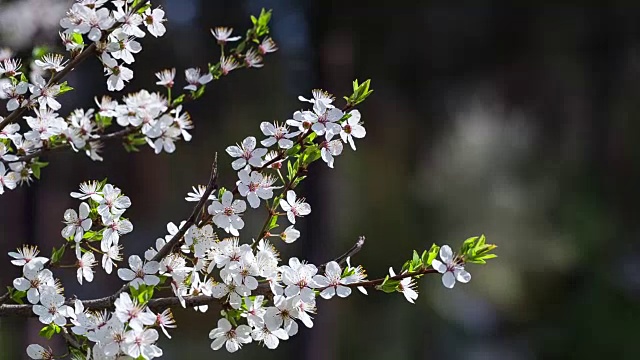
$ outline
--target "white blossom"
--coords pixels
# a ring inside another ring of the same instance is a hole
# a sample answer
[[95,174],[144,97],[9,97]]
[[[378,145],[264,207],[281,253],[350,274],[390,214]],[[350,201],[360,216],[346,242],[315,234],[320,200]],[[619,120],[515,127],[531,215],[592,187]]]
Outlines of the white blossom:
[[223,195],[221,201],[214,200],[211,205],[209,205],[208,210],[209,214],[213,215],[213,222],[219,227],[235,236],[239,235],[238,231],[244,227],[244,222],[238,214],[243,213],[246,209],[246,203],[242,200],[233,200],[233,195],[231,191],[227,191]]
[[[185,198],[186,201],[191,202],[198,202],[204,194],[206,190],[206,186],[204,185],[200,185],[196,186],[192,186],[192,192],[188,192],[186,197]],[[212,193],[208,196],[208,200],[215,200],[218,198]]]
[[235,170],[239,170],[243,168],[248,164],[254,167],[260,167],[262,164],[262,157],[266,155],[268,149],[260,148],[256,148],[256,141],[255,137],[248,137],[243,140],[242,145],[236,145],[227,147],[226,151],[231,157],[240,158],[232,162],[232,168]]
[[156,37],[160,37],[164,35],[166,31],[166,29],[163,23],[167,20],[164,18],[165,14],[164,10],[159,7],[154,9],[148,8],[145,11],[143,15],[143,20],[148,32],[152,35]]
[[118,269],[118,275],[122,280],[130,282],[130,285],[137,289],[141,284],[152,285],[157,285],[160,281],[159,277],[155,275],[158,271],[159,267],[159,263],[155,261],[149,261],[143,264],[143,263],[140,257],[136,255],[131,255],[128,260],[130,269],[124,268]]
[[81,286],[85,278],[88,282],[92,282],[94,276],[92,268],[96,263],[95,259],[95,255],[90,251],[86,251],[82,256],[77,259],[77,267],[78,265],[77,274],[77,279]]
[[240,180],[237,182],[238,190],[241,196],[246,196],[251,208],[258,208],[260,205],[260,199],[268,200],[273,197],[272,183],[276,180],[269,177],[265,177],[260,173],[256,171],[252,171],[250,175],[248,170],[243,169],[237,173]]
[[[400,281],[398,287],[398,291],[402,293],[405,297],[407,301],[413,304],[418,297],[418,293],[415,289],[416,285],[414,279],[411,277],[406,277]],[[395,277],[396,275],[393,269],[390,266],[389,271],[390,277]]]
[[340,132],[340,137],[345,143],[349,143],[355,152],[356,148],[353,138],[364,138],[366,134],[366,130],[360,123],[361,115],[358,110],[353,110],[349,112],[350,117],[345,121]]
[[52,288],[56,288],[56,284],[51,271],[47,269],[42,269],[42,264],[34,262],[31,262],[23,267],[23,277],[14,279],[13,281],[13,285],[16,290],[22,291],[26,291],[28,301],[33,304],[37,304],[40,300],[41,294]]
[[230,323],[225,317],[218,320],[217,328],[210,331],[209,338],[213,340],[210,347],[214,350],[219,350],[224,344],[227,350],[231,353],[235,352],[241,348],[242,344],[250,343],[252,339],[250,335],[251,331],[250,327],[246,325],[240,325],[234,329]]
[[163,352],[155,343],[159,337],[158,332],[154,329],[149,329],[135,328],[135,327],[126,333],[125,339],[124,352],[128,355],[135,359],[141,357],[147,360],[162,356]]
[[206,84],[213,80],[213,76],[208,72],[201,76],[201,70],[198,68],[190,68],[185,70],[185,77],[188,85],[184,87],[185,90],[196,91],[199,86]]
[[351,289],[347,286],[344,285],[348,283],[342,278],[342,271],[339,265],[336,261],[332,261],[326,264],[325,275],[317,275],[313,278],[318,287],[324,288],[319,295],[325,299],[330,299],[335,295],[344,298],[351,294]]
[[223,44],[227,42],[233,42],[241,39],[241,36],[238,36],[232,37],[233,28],[223,27],[217,27],[214,29],[210,30],[213,36],[215,37],[219,44]]
[[66,225],[61,232],[62,237],[66,239],[73,236],[76,243],[80,242],[83,236],[84,232],[90,230],[93,221],[89,218],[90,208],[88,204],[82,201],[79,208],[79,213],[72,209],[67,209],[64,214],[64,222]]
[[277,143],[280,148],[287,149],[293,147],[293,141],[288,139],[293,137],[289,132],[288,128],[284,125],[276,123],[263,122],[260,124],[260,128],[264,135],[269,137],[261,141],[261,144],[264,146],[269,147]]
[[40,345],[38,344],[30,344],[27,348],[26,350],[27,354],[31,359],[44,360],[52,360],[54,359],[53,355],[53,351],[50,348],[46,349]]
[[66,324],[66,317],[70,316],[69,314],[73,313],[73,309],[66,305],[64,305],[65,300],[63,296],[53,291],[46,291],[40,294],[40,305],[38,304],[33,306],[33,312],[39,316],[39,321],[44,324],[49,324],[53,322],[59,326],[62,326]]
[[63,70],[68,60],[66,61],[64,60],[64,56],[59,54],[53,54],[49,53],[44,55],[41,59],[37,59],[33,62],[43,70],[50,70],[54,72],[58,72]]
[[447,245],[445,245],[440,248],[440,255],[441,261],[434,259],[431,264],[433,268],[443,275],[442,280],[443,285],[448,288],[453,288],[455,284],[456,280],[463,283],[468,283],[472,276],[465,270],[463,265],[457,264],[451,248]]
[[49,261],[49,259],[45,257],[38,257],[39,251],[37,246],[23,245],[23,247],[17,249],[17,252],[9,252],[8,255],[16,260],[11,260],[11,264],[18,266],[24,266],[27,264],[39,264],[41,267]]
[[281,199],[279,203],[282,209],[287,212],[287,218],[292,224],[296,224],[296,217],[302,217],[311,213],[311,208],[308,203],[304,202],[305,198],[297,198],[295,191],[288,189],[286,199]]

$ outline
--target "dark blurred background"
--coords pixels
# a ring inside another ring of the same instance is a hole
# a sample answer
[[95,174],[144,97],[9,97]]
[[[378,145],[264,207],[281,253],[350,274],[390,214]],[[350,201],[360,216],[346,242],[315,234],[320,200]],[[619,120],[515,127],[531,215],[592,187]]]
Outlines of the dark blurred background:
[[[297,254],[318,264],[346,251],[361,234],[367,236],[367,246],[352,260],[365,266],[371,278],[383,276],[390,265],[398,268],[414,249],[427,249],[433,242],[458,247],[465,238],[484,232],[498,247],[499,258],[484,266],[469,266],[473,281],[449,291],[436,276],[420,280],[420,297],[415,305],[408,304],[400,294],[356,293],[346,300],[320,301],[314,329],[305,329],[274,351],[252,344],[235,355],[211,351],[207,334],[219,318],[215,310],[201,316],[186,310],[175,310],[178,326],[172,341],[160,340],[166,358],[275,359],[289,356],[306,359],[639,359],[637,323],[640,318],[640,247],[636,206],[639,198],[640,148],[638,141],[640,110],[640,7],[614,1],[603,7],[535,6],[502,6],[492,1],[467,1],[454,7],[445,1],[347,2],[163,0],[168,15],[167,35],[160,39],[147,36],[132,68],[136,77],[124,90],[156,89],[154,71],[176,66],[181,82],[184,68],[206,65],[220,55],[208,28],[226,24],[242,34],[261,7],[273,8],[272,35],[281,50],[267,57],[264,69],[237,71],[208,87],[203,100],[187,105],[196,127],[191,143],[178,143],[177,153],[156,155],[146,146],[140,153],[129,154],[116,142],[106,146],[102,163],[71,152],[50,154],[41,182],[2,195],[0,211],[0,255],[23,243],[38,244],[46,253],[59,242],[63,210],[79,205],[67,195],[83,180],[108,178],[132,198],[133,205],[128,213],[136,230],[123,238],[126,254],[141,253],[166,232],[166,222],[186,219],[193,205],[182,200],[192,185],[206,182],[214,152],[220,153],[222,184],[230,185],[235,178],[223,149],[249,135],[261,136],[258,126],[261,121],[284,120],[306,105],[297,101],[297,95],[309,96],[311,88],[324,88],[340,97],[349,94],[352,79],[371,79],[375,93],[360,107],[368,134],[355,153],[346,149],[333,170],[321,165],[312,167],[312,179],[303,183],[303,191],[315,211],[299,224],[304,236],[288,248],[278,244],[284,258]],[[69,1],[0,1],[1,43],[27,53],[33,44],[58,44],[56,23],[69,5]],[[77,107],[92,107],[93,96],[107,93],[99,62],[90,59],[67,78],[76,91],[61,97],[64,116]],[[0,319],[0,359],[24,358],[26,345],[40,340],[38,319]],[[120,285],[118,278],[98,273],[93,283],[80,287],[73,272],[58,271],[67,296],[96,297],[108,294]],[[8,285],[20,272],[6,260],[0,262],[0,283]],[[256,233],[265,214],[248,214],[246,234]]]

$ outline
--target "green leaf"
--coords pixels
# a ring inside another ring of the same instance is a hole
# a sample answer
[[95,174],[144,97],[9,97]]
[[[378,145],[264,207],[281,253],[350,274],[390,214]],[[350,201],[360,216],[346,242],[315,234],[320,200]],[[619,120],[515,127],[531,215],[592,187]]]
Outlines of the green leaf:
[[59,95],[61,95],[65,93],[74,90],[72,89],[75,89],[68,85],[67,81],[66,81],[61,84],[60,85],[60,90],[58,94]]
[[140,304],[145,304],[153,297],[155,286],[149,286],[145,284],[141,284],[137,289],[132,286],[129,286],[132,297],[136,298]]
[[269,222],[267,229],[269,231],[274,228],[278,227],[277,221],[278,219],[278,215],[272,215]]
[[36,160],[31,163],[30,166],[31,169],[33,173],[34,177],[36,177],[36,179],[40,179],[41,172],[41,168],[45,167],[50,163],[46,162],[41,162],[36,159]]
[[80,45],[84,45],[84,40],[81,34],[76,32],[73,32],[71,36],[72,41],[76,44]]
[[109,127],[112,123],[112,117],[103,116],[99,114],[96,114],[94,117],[95,121],[98,126],[98,127],[103,129]]
[[53,247],[51,259],[51,264],[53,264],[58,263],[64,254],[66,247],[64,244],[63,246],[58,249],[57,249],[54,247]]
[[47,339],[51,339],[53,336],[61,331],[61,328],[57,325],[54,323],[52,323],[47,325],[40,330],[39,335]]
[[201,97],[204,94],[206,87],[205,85],[201,85],[198,89],[197,91],[193,92],[192,97],[193,95],[193,99],[197,99]]
[[361,84],[359,84],[357,78],[353,83],[353,94],[350,96],[345,98],[350,106],[354,106],[364,101],[374,90],[370,90],[370,78]]
[[49,49],[45,46],[37,46],[33,48],[32,53],[32,57],[35,59],[41,59],[44,55],[48,53]]
[[19,291],[10,286],[7,286],[8,294],[9,292],[9,297],[15,302],[19,304],[24,304],[23,300],[26,296],[26,291]]
[[183,103],[186,96],[186,94],[182,94],[172,101],[172,106],[177,106]]
[[485,264],[488,259],[496,258],[498,256],[491,253],[497,246],[493,244],[486,244],[486,239],[484,235],[472,237],[464,241],[460,253],[465,262],[481,264]]
[[432,244],[432,246],[429,251],[424,251],[422,255],[422,261],[425,265],[426,266],[431,266],[432,261],[437,258],[440,248],[437,244]]
[[386,293],[392,293],[397,291],[398,286],[400,283],[400,281],[390,279],[389,275],[387,275],[384,280],[382,284],[376,286],[376,289],[383,291]]

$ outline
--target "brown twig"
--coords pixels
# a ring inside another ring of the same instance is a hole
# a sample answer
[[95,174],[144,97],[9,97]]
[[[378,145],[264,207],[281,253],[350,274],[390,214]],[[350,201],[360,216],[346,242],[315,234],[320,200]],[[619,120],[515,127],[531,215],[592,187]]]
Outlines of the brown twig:
[[197,222],[197,219],[201,211],[204,207],[208,199],[210,194],[218,189],[217,182],[217,154],[216,152],[212,168],[210,178],[205,191],[201,198],[193,210],[190,216],[184,224],[180,228],[176,234],[165,244],[151,260],[154,261],[159,261],[169,254],[182,238],[190,227]]

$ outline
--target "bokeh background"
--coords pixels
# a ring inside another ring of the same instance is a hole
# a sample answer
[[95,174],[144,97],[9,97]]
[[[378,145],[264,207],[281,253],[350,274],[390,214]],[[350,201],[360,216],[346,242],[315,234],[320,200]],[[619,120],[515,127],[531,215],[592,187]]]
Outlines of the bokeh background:
[[[241,33],[250,25],[248,18],[262,7],[273,8],[272,34],[281,50],[267,57],[264,69],[238,71],[208,87],[203,100],[187,105],[196,127],[191,143],[179,143],[177,153],[156,155],[148,148],[130,155],[118,144],[108,143],[101,164],[73,152],[50,154],[42,180],[2,196],[0,210],[0,253],[5,254],[22,243],[37,244],[46,252],[59,243],[63,210],[78,205],[68,195],[82,180],[108,178],[131,197],[133,204],[128,214],[136,230],[123,238],[126,254],[141,253],[166,232],[166,222],[186,219],[193,205],[182,200],[192,185],[206,182],[215,151],[221,155],[221,184],[231,184],[235,177],[223,148],[251,134],[258,135],[260,121],[284,120],[306,104],[298,102],[297,95],[309,96],[311,88],[323,88],[339,96],[348,95],[352,79],[371,79],[375,93],[360,107],[368,134],[355,153],[349,150],[339,157],[333,170],[317,165],[302,189],[315,211],[298,225],[304,234],[293,246],[280,247],[285,258],[295,253],[319,264],[347,250],[361,234],[369,240],[353,262],[365,265],[371,278],[386,274],[389,265],[399,267],[414,249],[422,250],[434,243],[458,245],[467,237],[482,233],[499,246],[499,258],[485,266],[468,266],[473,276],[471,283],[446,290],[436,275],[420,281],[420,297],[415,305],[408,304],[400,294],[371,293],[367,298],[356,293],[346,300],[321,301],[313,329],[304,329],[273,352],[254,344],[233,355],[211,351],[207,335],[218,319],[215,310],[203,315],[177,309],[178,327],[172,341],[160,341],[166,358],[273,359],[287,357],[309,359],[639,359],[637,322],[640,318],[640,229],[637,218],[640,172],[640,20],[640,8],[613,0],[603,7],[537,6],[504,6],[492,1],[466,1],[454,6],[446,1],[359,2],[355,1],[237,1],[161,0],[168,15],[168,34],[160,40],[147,36],[132,68],[136,77],[124,90],[155,89],[153,72],[168,67],[203,67],[220,55],[208,28],[218,25],[234,26]],[[70,1],[0,1],[0,43],[27,55],[32,44],[57,44],[57,23]],[[98,62],[90,59],[67,78],[76,91],[61,97],[64,115],[77,107],[92,107],[93,97],[107,92]],[[0,359],[23,359],[25,346],[37,340],[40,326],[36,319],[0,319]],[[103,297],[120,286],[118,279],[99,273],[93,283],[79,287],[72,272],[60,272],[68,296]],[[0,283],[9,285],[18,272],[5,258],[0,264]],[[247,234],[257,232],[265,214],[247,215]]]

